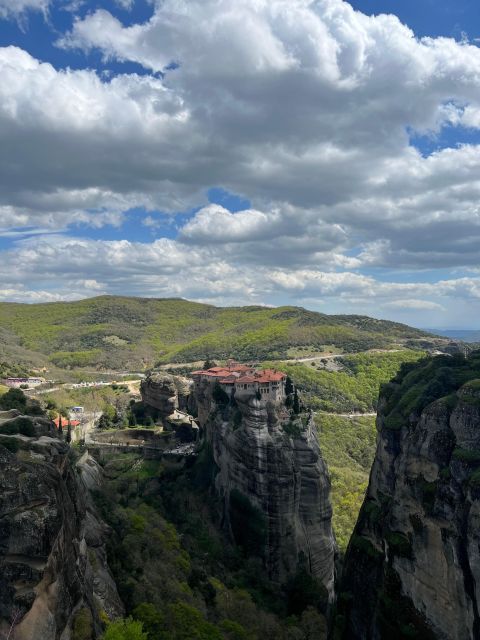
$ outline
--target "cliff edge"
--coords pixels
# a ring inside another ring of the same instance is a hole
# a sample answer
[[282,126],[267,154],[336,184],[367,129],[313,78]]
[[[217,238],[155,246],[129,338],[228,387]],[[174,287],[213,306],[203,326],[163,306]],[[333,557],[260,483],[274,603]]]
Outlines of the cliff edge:
[[466,359],[460,355],[438,357],[403,367],[396,379],[382,389],[377,420],[377,449],[366,497],[346,555],[344,571],[338,596],[335,639],[374,640],[409,638],[448,640],[470,640],[480,638],[479,598],[480,588],[480,353],[476,352]]

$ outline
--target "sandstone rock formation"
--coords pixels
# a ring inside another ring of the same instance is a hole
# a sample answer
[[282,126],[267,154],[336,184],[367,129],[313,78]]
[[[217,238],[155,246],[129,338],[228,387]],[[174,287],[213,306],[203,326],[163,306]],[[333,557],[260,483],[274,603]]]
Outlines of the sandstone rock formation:
[[478,354],[466,361],[445,358],[407,373],[383,390],[377,420],[378,435],[377,450],[366,498],[346,556],[344,573],[339,594],[335,638],[354,640],[375,640],[408,638],[452,640],[472,640],[480,637],[480,380],[464,381],[480,373],[480,358]]
[[252,394],[236,394],[234,405],[220,406],[212,399],[212,386],[207,382],[200,382],[195,389],[200,424],[218,470],[215,480],[217,492],[222,498],[224,525],[230,529],[235,540],[247,544],[245,529],[258,517],[258,529],[265,525],[262,555],[269,578],[283,584],[302,565],[323,583],[331,599],[333,593],[335,543],[331,526],[330,482],[326,466],[322,458],[313,421],[309,415],[304,414],[293,419],[285,407],[258,399]]
[[191,386],[191,381],[183,377],[160,373],[153,373],[143,380],[141,384],[141,389],[142,399],[145,404],[157,410],[161,417],[168,417],[177,409],[184,411],[188,411]]
[[[99,612],[103,609],[111,618],[121,615],[123,609],[107,565],[104,546],[108,532],[104,524],[99,521],[90,505],[85,487],[71,460],[67,445],[56,437],[27,438],[21,435],[1,435],[0,440],[0,631],[8,630],[13,615],[17,615],[20,622],[15,630],[15,640],[69,640],[75,615],[84,610],[91,620],[93,637],[98,637],[101,630]],[[90,461],[90,484],[99,475]]]

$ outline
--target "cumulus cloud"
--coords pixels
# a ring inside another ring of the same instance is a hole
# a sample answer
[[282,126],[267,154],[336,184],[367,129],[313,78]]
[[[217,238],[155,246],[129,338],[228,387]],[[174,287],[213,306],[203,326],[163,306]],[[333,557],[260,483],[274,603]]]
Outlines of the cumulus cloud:
[[[68,233],[68,225],[120,225],[126,210],[142,206],[150,212],[141,221],[154,232],[159,229],[152,211],[197,211],[179,230],[177,242],[163,238],[145,245],[100,243],[74,239],[64,277],[77,281],[93,279],[92,264],[97,267],[104,290],[124,290],[123,269],[144,293],[230,299],[229,288],[236,300],[274,303],[275,291],[298,300],[336,297],[343,302],[375,300],[386,310],[420,310],[412,305],[427,298],[422,311],[441,312],[434,297],[476,299],[478,281],[455,276],[430,284],[383,282],[371,274],[383,270],[418,270],[451,269],[477,268],[480,233],[480,147],[472,144],[442,149],[425,158],[410,142],[410,133],[434,137],[445,127],[480,129],[480,48],[445,38],[418,38],[394,16],[366,16],[341,0],[165,0],[154,3],[153,17],[144,23],[127,26],[103,8],[74,21],[71,31],[59,38],[58,47],[100,51],[106,61],[132,61],[144,66],[146,74],[116,74],[108,82],[93,70],[59,70],[14,47],[0,48],[0,215],[3,228],[33,227]],[[46,235],[17,248],[19,262],[26,253],[47,279],[54,269]],[[251,200],[250,208],[234,213],[218,205],[207,205],[206,192],[214,184]],[[127,9],[130,0],[117,0]]]
[[[55,295],[69,299],[103,292],[164,297],[177,296],[223,304],[257,304],[302,303],[318,309],[328,308],[338,312],[351,312],[353,304],[356,311],[373,315],[394,315],[400,311],[441,313],[442,307],[457,309],[462,300],[480,312],[480,277],[454,278],[433,283],[428,282],[402,283],[387,281],[380,282],[373,277],[349,271],[338,272],[315,269],[298,269],[271,268],[262,265],[236,264],[219,248],[213,252],[210,247],[194,248],[187,244],[163,238],[148,244],[123,241],[97,241],[85,239],[73,239],[66,236],[45,236],[24,241],[15,249],[5,253],[0,275],[9,292],[21,286],[19,296],[31,296],[23,292],[23,283],[28,281],[31,292],[38,286],[41,295],[46,283],[55,286]],[[16,265],[15,275],[8,266],[12,264]]]

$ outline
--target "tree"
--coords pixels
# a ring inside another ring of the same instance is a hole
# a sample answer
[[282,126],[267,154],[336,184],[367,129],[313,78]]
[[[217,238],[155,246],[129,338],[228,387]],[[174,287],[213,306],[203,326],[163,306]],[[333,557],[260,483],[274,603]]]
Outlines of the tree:
[[300,404],[299,400],[298,393],[297,389],[295,388],[293,403],[293,411],[297,416],[300,412]]
[[68,443],[71,443],[72,438],[71,433],[71,423],[69,418],[67,428],[66,442]]
[[207,356],[203,366],[203,370],[207,370],[213,367],[217,366],[216,362],[212,360]]
[[164,627],[163,622],[163,616],[158,610],[156,606],[150,603],[141,603],[134,609],[133,614],[136,620],[141,621],[145,630],[147,633],[150,640],[155,640],[161,636]]
[[119,620],[109,624],[101,640],[148,640],[148,636],[146,632],[144,632],[142,622],[134,620],[131,618],[126,618],[128,619]]
[[221,386],[217,380],[214,385],[213,391],[212,392],[212,396],[215,402],[219,405],[225,406],[229,404],[229,397],[228,395]]
[[5,410],[16,409],[23,413],[25,412],[26,407],[27,403],[27,399],[25,395],[21,389],[11,388],[4,394],[0,398],[0,409]]
[[215,625],[209,623],[198,609],[184,603],[178,603],[169,605],[166,610],[165,623],[165,632],[161,640],[223,640],[223,636]]
[[285,383],[285,392],[287,396],[293,393],[294,391],[294,386],[292,380],[290,376],[287,376]]

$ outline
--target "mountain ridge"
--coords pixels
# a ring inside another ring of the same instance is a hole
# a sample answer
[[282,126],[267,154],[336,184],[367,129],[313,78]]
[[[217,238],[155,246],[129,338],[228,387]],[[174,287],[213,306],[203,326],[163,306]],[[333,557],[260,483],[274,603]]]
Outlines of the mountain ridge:
[[24,303],[0,302],[0,330],[4,336],[4,345],[39,354],[48,362],[62,368],[94,367],[99,368],[149,368],[158,363],[183,362],[213,358],[235,357],[240,359],[287,358],[293,348],[320,352],[334,348],[340,352],[355,352],[376,348],[391,348],[398,345],[421,349],[447,348],[451,341],[400,323],[354,315],[329,315],[294,306],[268,307],[259,306],[219,307],[178,298],[149,298],[118,296],[100,296],[72,302]]

